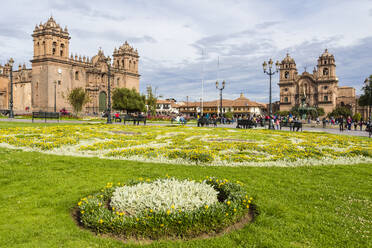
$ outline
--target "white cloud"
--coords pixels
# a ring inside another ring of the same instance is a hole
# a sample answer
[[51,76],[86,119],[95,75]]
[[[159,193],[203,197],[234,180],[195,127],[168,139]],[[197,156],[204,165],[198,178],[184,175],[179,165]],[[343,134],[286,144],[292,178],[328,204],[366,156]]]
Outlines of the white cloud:
[[[371,1],[365,0],[356,1],[338,0],[323,1],[319,0],[308,1],[286,0],[277,1],[259,0],[242,1],[236,0],[217,0],[212,2],[207,0],[129,1],[82,1],[62,0],[46,1],[19,0],[2,3],[2,9],[0,35],[1,40],[0,53],[0,62],[4,63],[12,55],[18,63],[28,62],[32,55],[32,41],[31,34],[36,23],[45,22],[51,13],[58,23],[69,28],[71,37],[70,52],[77,53],[91,57],[97,52],[98,47],[102,47],[107,55],[127,40],[140,51],[141,61],[140,68],[142,76],[141,87],[143,91],[148,83],[158,87],[159,94],[169,97],[174,97],[184,100],[187,94],[197,101],[200,97],[202,63],[201,50],[204,46],[207,50],[205,61],[206,98],[214,99],[217,95],[214,83],[217,78],[217,55],[221,62],[219,78],[228,81],[224,94],[228,97],[237,97],[241,91],[253,100],[268,101],[268,79],[262,72],[261,63],[271,57],[280,61],[288,50],[295,59],[301,73],[305,65],[311,71],[318,57],[327,46],[335,55],[340,85],[354,86],[359,90],[362,78],[371,73],[371,40]],[[274,78],[274,98],[278,98],[277,78]]]

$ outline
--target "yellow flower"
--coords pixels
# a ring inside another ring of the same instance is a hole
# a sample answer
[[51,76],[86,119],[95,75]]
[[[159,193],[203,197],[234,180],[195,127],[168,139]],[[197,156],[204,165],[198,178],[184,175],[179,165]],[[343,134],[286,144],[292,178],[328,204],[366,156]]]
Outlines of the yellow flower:
[[172,204],[171,207],[173,209],[176,207]]
[[248,200],[248,203],[251,203],[251,200]]
[[249,206],[249,205],[247,205],[246,207],[248,210]]
[[102,218],[101,220],[100,218],[99,223],[102,224],[103,222]]
[[232,203],[229,201],[226,202],[228,206],[229,205]]
[[164,227],[164,224],[160,224],[160,227]]
[[101,201],[98,205],[99,207],[103,205],[102,204]]
[[112,210],[115,211],[115,207],[112,207]]
[[235,213],[237,211],[235,207],[234,210]]
[[207,205],[205,205],[205,209],[208,209],[210,207]]
[[84,214],[86,212],[83,210],[82,209],[81,214]]
[[137,223],[139,220],[139,218],[136,218]]
[[149,213],[153,213],[153,210],[152,209],[148,210],[151,212]]
[[183,221],[178,221],[179,224],[183,223],[181,222]]
[[150,179],[146,179],[146,182],[150,182]]
[[121,216],[125,215],[125,213],[123,212],[121,212],[120,215]]
[[230,214],[227,213],[224,215],[228,216]]
[[81,202],[82,201],[78,202],[78,206],[79,206],[83,203]]
[[169,210],[167,210],[167,215],[170,215],[171,211]]

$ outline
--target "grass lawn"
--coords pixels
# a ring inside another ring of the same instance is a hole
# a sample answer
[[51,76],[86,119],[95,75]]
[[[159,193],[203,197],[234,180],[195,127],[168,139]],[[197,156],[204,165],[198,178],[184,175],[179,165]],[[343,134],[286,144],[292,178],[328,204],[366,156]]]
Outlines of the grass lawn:
[[[254,223],[249,224],[242,229],[220,237],[205,240],[179,241],[164,241],[148,244],[149,247],[371,247],[372,213],[372,172],[370,163],[350,166],[321,166],[288,168],[268,167],[208,167],[145,163],[115,160],[48,155],[35,152],[25,152],[18,150],[10,150],[1,148],[0,153],[0,164],[1,170],[0,185],[1,191],[0,198],[0,247],[124,247],[122,242],[108,238],[101,238],[76,226],[70,214],[71,210],[82,197],[100,189],[108,182],[123,182],[132,178],[145,177],[154,178],[168,175],[183,178],[192,178],[197,179],[212,175],[222,178],[244,182],[248,190],[255,197],[260,213]],[[128,247],[137,247],[135,243],[129,243]]]
[[[0,148],[0,247],[123,247],[123,242],[109,238],[103,238],[77,226],[71,216],[71,211],[81,198],[99,190],[109,182],[123,182],[141,177],[153,179],[167,175],[181,178],[204,179],[207,175],[234,181],[238,180],[244,183],[248,193],[254,197],[260,213],[253,222],[241,229],[219,237],[201,240],[179,241],[164,241],[148,243],[144,246],[151,247],[338,247],[372,247],[372,164],[281,167],[221,167],[208,166],[136,162],[130,161],[56,155],[47,154],[34,151],[28,152],[17,149]],[[66,127],[70,132],[63,132],[56,136],[58,141],[71,136],[74,129],[85,126],[80,124],[32,123],[12,123],[0,122],[0,130],[17,127],[24,131],[26,127]],[[335,139],[340,146],[353,146],[359,139],[345,136],[337,140],[336,136],[329,135],[326,139]],[[359,138],[366,150],[371,148],[368,138]],[[246,138],[252,140],[253,133],[242,131]],[[284,132],[276,132],[273,136],[286,138]],[[108,132],[107,126],[103,125],[99,127],[102,133]],[[139,244],[131,242],[125,244],[130,247],[139,247]],[[217,132],[226,139],[223,129],[218,129]],[[190,136],[194,136],[197,129],[190,129]],[[261,137],[268,134],[259,132]],[[295,141],[304,136],[300,134]],[[313,142],[319,137],[312,137]],[[234,132],[228,135],[239,135]],[[179,129],[169,129],[173,132]],[[163,130],[157,130],[163,135]],[[327,140],[320,144],[326,144]]]

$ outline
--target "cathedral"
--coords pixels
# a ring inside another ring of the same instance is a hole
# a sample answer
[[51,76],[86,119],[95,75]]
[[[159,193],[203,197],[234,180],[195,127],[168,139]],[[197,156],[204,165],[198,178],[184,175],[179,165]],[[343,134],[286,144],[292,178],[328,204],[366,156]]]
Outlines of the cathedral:
[[287,54],[287,55],[280,64],[280,77],[279,81],[280,93],[280,111],[290,111],[293,107],[297,106],[318,107],[323,108],[326,114],[333,111],[336,106],[345,106],[353,110],[355,109],[356,100],[355,89],[351,87],[338,87],[338,79],[336,75],[336,67],[334,55],[330,54],[327,49],[318,59],[317,68],[314,68],[312,75],[306,71],[299,75],[296,66],[295,60]]
[[[47,111],[52,112],[55,110],[58,112],[64,108],[71,113],[72,109],[66,98],[69,91],[78,87],[83,87],[90,97],[90,101],[84,108],[83,112],[86,114],[98,113],[103,111],[107,108],[108,64],[108,59],[100,48],[97,54],[91,58],[84,56],[73,55],[69,56],[69,47],[70,37],[67,27],[62,29],[51,16],[47,22],[36,26],[32,34],[33,40],[33,48],[32,68],[28,68],[24,65],[19,65],[18,70],[13,70],[13,95],[14,109],[15,113],[25,113],[35,111]],[[110,63],[110,79],[111,89],[124,87],[139,90],[139,77],[138,68],[139,58],[138,51],[125,42],[122,46],[114,50]],[[3,66],[0,64],[0,109],[8,109],[10,89],[10,84],[9,77],[11,68],[8,63]]]

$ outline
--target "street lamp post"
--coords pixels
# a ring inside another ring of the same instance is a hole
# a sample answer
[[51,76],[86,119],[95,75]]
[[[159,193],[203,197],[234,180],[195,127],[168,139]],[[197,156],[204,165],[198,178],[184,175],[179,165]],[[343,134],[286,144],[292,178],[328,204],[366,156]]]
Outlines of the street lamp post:
[[111,86],[110,82],[111,72],[111,58],[109,57],[107,57],[108,74],[108,102],[107,119],[107,124],[112,124],[111,115]]
[[366,78],[364,82],[365,84],[365,86],[368,91],[368,118],[369,132],[369,136],[370,138],[372,133],[372,129],[371,110],[372,106],[371,105],[372,90],[371,86],[372,80],[371,82],[370,78]]
[[10,68],[10,92],[9,109],[9,118],[14,118],[13,103],[13,78],[12,69],[14,62],[14,61],[11,57],[8,62],[8,64]]
[[222,119],[222,106],[223,108],[222,101],[222,92],[225,87],[225,81],[222,82],[222,86],[223,87],[219,88],[219,83],[220,82],[216,81],[216,89],[220,90],[220,116]]
[[[280,65],[278,60],[276,63],[276,70],[274,71],[272,71],[272,67],[273,63],[272,59],[270,58],[269,62],[264,61],[263,66],[263,70],[265,74],[269,75],[270,80],[269,83],[270,90],[269,93],[269,129],[273,129],[272,122],[271,124],[272,112],[272,76],[279,71],[279,67]],[[269,69],[267,72],[267,65],[269,65]]]

